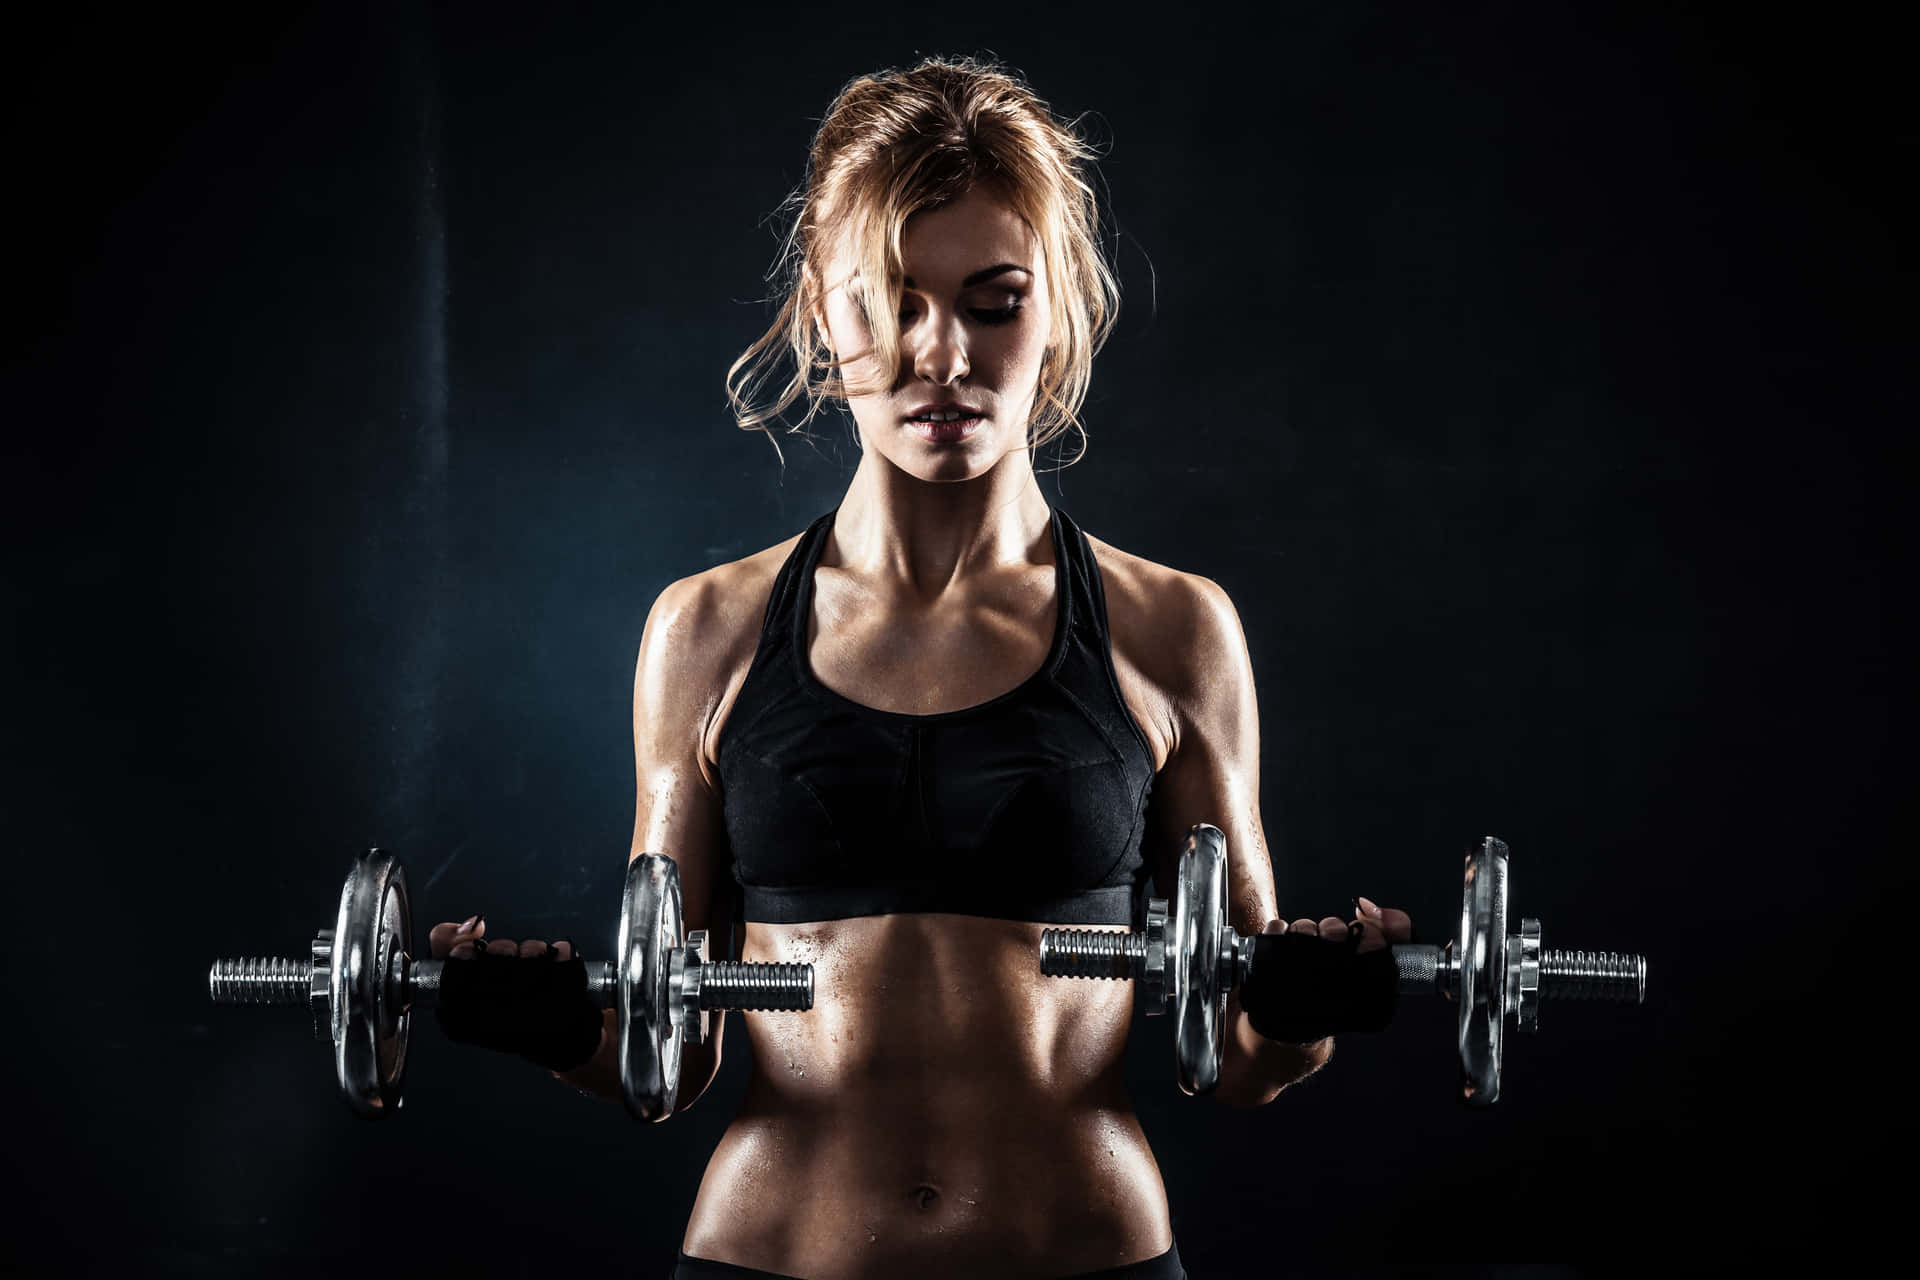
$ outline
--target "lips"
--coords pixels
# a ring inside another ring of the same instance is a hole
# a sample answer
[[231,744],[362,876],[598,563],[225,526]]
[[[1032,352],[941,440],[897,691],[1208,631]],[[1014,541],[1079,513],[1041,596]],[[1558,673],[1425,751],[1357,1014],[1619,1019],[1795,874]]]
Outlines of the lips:
[[906,417],[907,421],[922,420],[934,414],[947,415],[957,413],[960,420],[984,416],[982,410],[956,402],[926,403],[911,411]]

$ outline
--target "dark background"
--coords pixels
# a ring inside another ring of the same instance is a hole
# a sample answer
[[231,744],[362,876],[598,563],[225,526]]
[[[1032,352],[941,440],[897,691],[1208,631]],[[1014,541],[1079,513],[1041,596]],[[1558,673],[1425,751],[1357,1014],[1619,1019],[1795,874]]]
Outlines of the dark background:
[[204,974],[216,954],[304,953],[357,849],[380,842],[407,859],[418,927],[486,910],[493,932],[610,942],[632,818],[630,678],[645,612],[667,582],[787,538],[839,499],[856,459],[837,420],[819,451],[738,431],[724,412],[723,370],[762,329],[774,207],[799,179],[812,127],[848,77],[933,52],[998,54],[1100,137],[1127,304],[1086,406],[1091,453],[1042,488],[1098,537],[1225,586],[1246,627],[1263,710],[1263,811],[1286,915],[1340,913],[1355,892],[1407,909],[1437,939],[1453,930],[1465,840],[1491,831],[1514,847],[1514,913],[1542,916],[1547,945],[1644,951],[1652,976],[1643,1008],[1554,1005],[1508,1052],[1505,1098],[1484,1114],[1455,1104],[1450,1005],[1409,1005],[1387,1034],[1344,1038],[1327,1070],[1253,1113],[1178,1094],[1165,1023],[1140,1023],[1129,1052],[1140,1114],[1164,1169],[1179,1247],[1196,1277],[1539,1260],[1605,1273],[1629,1262],[1820,1248],[1841,1263],[1891,1210],[1900,1181],[1863,1175],[1911,1129],[1878,1050],[1906,1021],[1890,953],[1914,879],[1894,841],[1910,632],[1894,438],[1911,430],[1912,265],[1892,191],[1916,157],[1891,33],[1846,6],[1775,19],[1765,7],[1345,4],[1246,12],[967,5],[917,13],[774,7],[258,7],[240,14],[79,9],[16,31],[7,92],[11,264],[4,406],[14,911],[7,969],[13,1184],[3,1258],[41,1271],[195,1275],[664,1273],[748,1068],[742,1039],[695,1110],[644,1130],[523,1065],[415,1030],[407,1112],[379,1125],[351,1118],[300,1013],[210,1007]]

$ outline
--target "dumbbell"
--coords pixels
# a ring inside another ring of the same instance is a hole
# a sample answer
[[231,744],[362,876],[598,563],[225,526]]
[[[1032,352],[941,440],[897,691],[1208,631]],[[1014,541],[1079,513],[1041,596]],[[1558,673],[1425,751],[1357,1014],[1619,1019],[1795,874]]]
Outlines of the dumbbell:
[[[412,931],[405,870],[394,855],[376,848],[355,861],[345,881],[333,927],[319,932],[307,961],[282,958],[216,960],[209,975],[210,994],[216,1003],[308,1005],[316,1039],[333,1041],[338,1084],[354,1112],[371,1119],[386,1115],[402,1106],[411,1009],[437,1005],[445,960],[416,960],[406,951]],[[588,992],[599,1008],[616,1007],[622,1099],[631,1116],[654,1123],[670,1117],[677,1093],[683,1044],[706,1041],[709,1010],[799,1011],[813,1006],[813,966],[708,960],[704,929],[682,935],[682,902],[677,864],[663,855],[641,854],[629,862],[614,961],[587,961]]]
[[[1458,1034],[1461,1098],[1471,1106],[1490,1106],[1499,1099],[1506,1017],[1513,1015],[1522,1030],[1537,1032],[1539,1003],[1548,998],[1641,1003],[1645,997],[1646,963],[1643,956],[1602,952],[1540,950],[1540,921],[1524,917],[1517,934],[1508,935],[1509,846],[1488,836],[1468,851],[1459,935],[1443,945],[1393,945],[1400,994],[1441,994],[1459,1005]],[[1150,1016],[1174,1010],[1178,1082],[1187,1094],[1206,1093],[1218,1083],[1223,1048],[1226,996],[1252,969],[1256,938],[1240,936],[1226,921],[1226,841],[1220,829],[1202,823],[1191,830],[1181,855],[1172,915],[1165,899],[1149,899],[1144,931],[1121,933],[1050,929],[1041,932],[1040,961],[1043,976],[1134,980],[1138,1002]]]

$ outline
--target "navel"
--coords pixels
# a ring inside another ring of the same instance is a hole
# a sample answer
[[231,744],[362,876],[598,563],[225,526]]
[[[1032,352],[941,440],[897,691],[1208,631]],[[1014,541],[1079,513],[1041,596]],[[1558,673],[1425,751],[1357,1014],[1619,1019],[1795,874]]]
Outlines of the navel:
[[909,1193],[909,1198],[915,1201],[922,1210],[928,1210],[932,1208],[940,1193],[938,1189],[928,1184],[922,1184]]

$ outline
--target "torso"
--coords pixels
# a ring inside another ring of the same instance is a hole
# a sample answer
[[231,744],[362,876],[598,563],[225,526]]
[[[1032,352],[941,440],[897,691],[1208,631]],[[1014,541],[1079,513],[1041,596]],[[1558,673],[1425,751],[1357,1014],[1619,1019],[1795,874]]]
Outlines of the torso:
[[[1164,1185],[1126,1094],[1120,1070],[1133,1001],[1128,983],[1041,983],[1035,966],[1041,923],[921,912],[800,924],[747,923],[743,933],[744,960],[812,963],[823,999],[806,1019],[742,1017],[755,1059],[747,1096],[708,1165],[682,1246],[688,1254],[786,1274],[854,1276],[1056,1276],[1120,1265],[1164,1253],[1172,1241]],[[1018,686],[1046,659],[1055,623],[1054,566],[1024,565],[932,606],[883,597],[824,560],[815,573],[807,656],[816,679],[838,694],[884,710],[927,716],[977,705]],[[1122,696],[1161,769],[1173,740],[1164,664],[1180,647],[1155,633],[1151,599],[1179,574],[1089,538],[1105,590],[1114,662]],[[717,779],[719,742],[752,660],[765,602],[797,538],[716,570],[729,596],[728,684],[703,738],[703,766]]]

